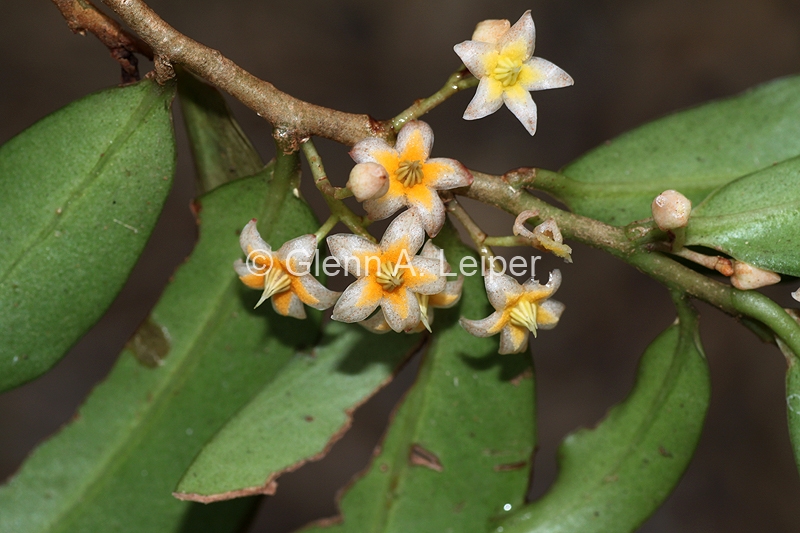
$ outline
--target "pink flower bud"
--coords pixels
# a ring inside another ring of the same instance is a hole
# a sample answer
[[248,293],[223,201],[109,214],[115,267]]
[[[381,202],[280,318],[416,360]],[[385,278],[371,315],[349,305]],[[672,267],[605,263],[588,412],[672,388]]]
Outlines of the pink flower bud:
[[690,215],[692,206],[690,200],[682,194],[674,190],[666,190],[654,199],[651,206],[653,217],[656,223],[661,230],[666,231],[686,226]]
[[734,287],[741,290],[747,290],[754,289],[778,283],[781,279],[777,273],[761,269],[747,263],[739,261],[733,261],[733,266],[734,272],[730,279]]
[[376,163],[368,162],[356,164],[351,171],[347,186],[357,200],[362,202],[366,200],[378,198],[386,194],[389,188],[388,174],[384,167]]

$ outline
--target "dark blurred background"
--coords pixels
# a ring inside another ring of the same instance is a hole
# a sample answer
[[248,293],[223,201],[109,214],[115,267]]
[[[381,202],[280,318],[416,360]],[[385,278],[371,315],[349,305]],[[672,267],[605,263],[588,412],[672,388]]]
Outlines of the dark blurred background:
[[[416,99],[436,91],[459,62],[451,46],[469,37],[476,22],[488,18],[516,18],[531,8],[538,32],[536,54],[561,66],[577,80],[574,88],[534,93],[539,109],[539,131],[532,139],[506,109],[476,123],[459,120],[473,90],[456,96],[426,117],[437,135],[433,155],[456,158],[471,168],[497,173],[523,165],[557,169],[583,152],[628,129],[672,111],[733,94],[770,79],[800,72],[800,3],[796,0],[535,0],[374,2],[369,0],[284,2],[195,0],[188,2],[153,0],[151,6],[180,31],[219,50],[251,72],[299,98],[348,111],[389,118]],[[676,491],[640,531],[649,532],[800,531],[800,483],[788,443],[783,388],[784,360],[776,348],[762,344],[731,319],[702,304],[702,337],[712,370],[713,396],[705,431],[696,456]],[[568,306],[560,325],[531,343],[537,371],[540,440],[531,495],[540,496],[556,476],[555,449],[564,435],[580,425],[592,425],[631,388],[638,357],[650,341],[674,319],[666,291],[628,266],[590,248],[574,244],[574,265],[540,261],[539,278],[550,268],[561,267],[565,281],[556,298]],[[188,206],[193,193],[192,162],[182,133],[177,183],[152,239],[126,288],[100,323],[48,375],[0,397],[0,480],[14,473],[32,447],[67,422],[90,389],[107,374],[124,343],[155,302],[169,275],[190,251],[197,232]],[[72,100],[119,82],[119,69],[96,39],[71,34],[56,8],[47,0],[2,0],[0,31],[0,143]],[[264,500],[252,532],[288,532],[311,519],[334,514],[333,492],[365,464],[385,425],[388,413],[413,378],[413,365],[356,414],[356,425],[326,459],[283,478],[277,495]],[[236,114],[266,160],[272,156],[269,127],[252,112],[234,103]],[[352,164],[342,147],[321,140],[318,145],[334,182],[342,185]],[[512,218],[467,201],[465,206],[494,234],[508,234]],[[782,285],[768,292],[784,307],[792,304],[788,293],[798,287]],[[315,191],[305,193],[319,207]]]

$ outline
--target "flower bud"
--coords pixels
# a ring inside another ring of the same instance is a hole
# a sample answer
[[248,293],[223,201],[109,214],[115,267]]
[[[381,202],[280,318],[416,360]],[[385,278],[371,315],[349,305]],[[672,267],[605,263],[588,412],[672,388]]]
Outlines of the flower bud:
[[472,40],[475,41],[490,43],[497,43],[502,36],[504,34],[509,30],[510,26],[509,20],[503,19],[500,20],[492,19],[480,21],[477,25],[472,36]]
[[355,165],[351,171],[347,185],[348,188],[353,194],[357,200],[362,202],[366,200],[378,198],[386,194],[389,188],[389,183],[388,174],[384,167],[376,163],[367,162]]
[[653,217],[656,223],[661,230],[666,231],[686,226],[691,212],[691,201],[682,194],[674,190],[666,190],[654,199],[651,206]]
[[791,294],[791,295],[796,301],[800,302],[800,287],[799,289],[792,293]]
[[730,279],[734,287],[741,290],[747,290],[754,289],[778,283],[781,278],[777,273],[770,271],[761,269],[747,263],[739,261],[733,261],[733,268],[734,272]]

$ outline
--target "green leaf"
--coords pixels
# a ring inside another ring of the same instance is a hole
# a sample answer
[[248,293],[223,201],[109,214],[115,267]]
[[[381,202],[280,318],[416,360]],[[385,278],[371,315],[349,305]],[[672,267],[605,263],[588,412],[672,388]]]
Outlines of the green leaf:
[[[436,311],[433,342],[423,361],[417,381],[395,414],[381,449],[365,475],[353,484],[340,503],[343,521],[328,528],[329,520],[304,531],[335,532],[452,532],[466,533],[487,531],[491,517],[502,512],[504,505],[518,506],[523,503],[531,468],[531,455],[535,446],[534,393],[529,354],[497,355],[497,338],[474,338],[464,331],[457,322],[459,314],[474,318],[490,314],[481,276],[466,278],[461,303],[456,308]],[[448,261],[455,266],[467,252],[452,227],[446,226],[436,241],[445,249]]]
[[307,461],[321,459],[330,447],[349,428],[353,411],[390,380],[397,368],[420,341],[420,335],[395,334],[376,335],[359,326],[332,322],[326,328],[322,341],[311,354],[299,354],[235,417],[207,444],[179,483],[176,496],[182,499],[205,502],[223,500],[257,492],[264,493],[281,474],[295,470]]
[[634,389],[625,401],[611,409],[605,419],[595,429],[582,429],[567,437],[559,450],[560,474],[549,492],[502,523],[495,531],[507,533],[605,532],[632,532],[661,505],[678,481],[689,462],[699,439],[710,396],[708,367],[699,342],[696,314],[687,302],[678,302],[679,322],[671,326],[648,347],[641,360]]
[[170,187],[175,165],[175,145],[169,108],[175,87],[161,87],[148,80],[131,86],[106,90],[77,101],[45,118],[0,147],[0,251],[0,392],[35,378],[50,369],[103,314],[122,287],[139,256],[155,224]]
[[[261,233],[274,245],[317,228],[313,216],[305,203],[292,194],[292,184],[297,175],[299,160],[296,156],[284,157],[257,176],[227,184],[199,200],[200,238],[192,256],[177,272],[153,312],[149,324],[140,330],[131,349],[126,349],[107,379],[95,389],[72,423],[34,452],[16,476],[0,491],[0,530],[19,533],[176,531],[184,524],[188,531],[212,531],[211,526],[192,529],[187,524],[205,523],[203,512],[171,496],[176,483],[207,440],[290,361],[299,343],[312,344],[318,337],[318,319],[302,321],[276,315],[268,304],[253,310],[260,293],[244,287],[233,271],[232,261],[243,256],[236,235],[251,217],[261,215]],[[235,531],[236,521],[217,520],[219,531]],[[244,504],[229,502],[219,504],[223,510],[237,510]]]
[[242,176],[254,175],[262,169],[264,165],[260,157],[236,121],[223,97],[217,89],[201,81],[190,73],[182,69],[178,69],[178,89],[182,112],[194,160],[198,187],[199,191],[206,192]]
[[796,158],[736,180],[718,189],[692,211],[686,231],[686,244],[706,246],[725,253],[737,259],[767,270],[800,277],[800,182],[800,158]]
[[536,186],[553,194],[577,213],[615,225],[622,225],[651,216],[650,207],[652,200],[665,189],[677,189],[697,204],[718,187],[734,179],[793,157],[800,155],[800,76],[770,82],[735,97],[710,103],[662,118],[631,131],[587,153],[562,170],[569,180],[537,181]]

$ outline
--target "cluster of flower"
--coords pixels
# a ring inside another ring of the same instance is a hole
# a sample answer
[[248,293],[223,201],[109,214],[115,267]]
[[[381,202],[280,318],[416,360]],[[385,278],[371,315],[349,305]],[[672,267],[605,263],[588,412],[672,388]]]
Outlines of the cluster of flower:
[[[443,252],[424,236],[435,237],[445,222],[445,207],[438,191],[469,186],[474,179],[468,170],[454,159],[429,158],[434,138],[431,128],[422,121],[411,121],[400,130],[394,148],[378,137],[365,139],[355,145],[350,153],[356,163],[347,185],[372,220],[386,219],[405,207],[409,208],[391,222],[378,245],[358,235],[340,234],[327,237],[328,248],[346,272],[358,278],[341,294],[325,288],[309,271],[318,244],[315,235],[305,235],[287,242],[274,252],[258,233],[255,219],[246,224],[239,241],[249,261],[236,260],[234,268],[246,286],[263,291],[257,306],[270,298],[276,313],[305,319],[304,304],[321,311],[333,306],[332,319],[345,322],[358,322],[374,332],[416,332],[431,328],[434,308],[452,307],[460,298],[464,277],[451,281],[441,274],[450,271],[450,266],[441,264]],[[482,21],[471,39],[454,47],[468,69],[480,80],[476,94],[463,117],[474,120],[492,113],[505,103],[532,135],[536,128],[536,108],[528,91],[571,85],[573,79],[553,64],[533,56],[534,24],[529,11],[513,26],[506,20]],[[560,272],[554,270],[545,286],[532,279],[522,285],[509,276],[489,270],[483,275],[488,298],[496,312],[482,320],[461,319],[462,326],[477,337],[501,334],[500,353],[516,353],[527,349],[528,333],[555,327],[565,306],[549,299],[561,284]],[[556,227],[538,231],[534,241],[546,248],[568,254]],[[514,230],[525,231],[520,220]]]

